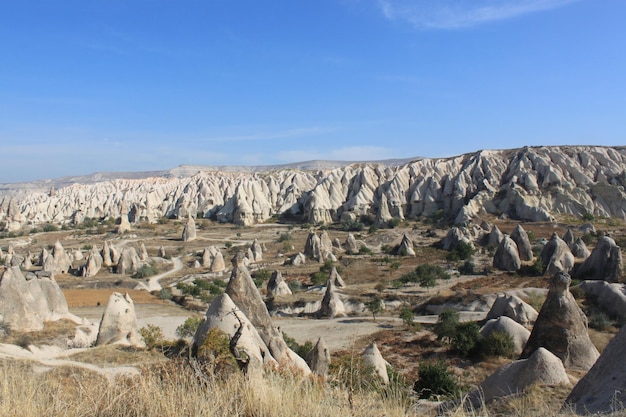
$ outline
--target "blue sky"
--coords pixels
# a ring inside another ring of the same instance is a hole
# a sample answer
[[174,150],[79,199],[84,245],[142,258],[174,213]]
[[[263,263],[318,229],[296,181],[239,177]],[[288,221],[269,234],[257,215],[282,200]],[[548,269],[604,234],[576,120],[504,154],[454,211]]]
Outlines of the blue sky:
[[626,145],[626,2],[619,0],[172,0],[40,0],[3,1],[0,28],[0,183],[108,171],[139,171],[171,168],[180,164],[233,165],[277,164],[314,159],[365,160],[421,156],[434,157],[455,155],[480,149],[496,149],[535,145],[581,144]]

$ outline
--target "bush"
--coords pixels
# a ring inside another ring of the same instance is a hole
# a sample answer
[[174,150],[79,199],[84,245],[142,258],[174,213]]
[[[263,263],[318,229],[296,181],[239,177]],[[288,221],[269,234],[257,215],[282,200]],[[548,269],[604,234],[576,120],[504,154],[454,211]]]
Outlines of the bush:
[[198,317],[190,317],[185,320],[185,322],[177,327],[175,332],[178,337],[183,338],[192,337],[194,336],[202,321],[202,318]]
[[145,278],[156,275],[158,271],[155,266],[154,266],[150,264],[143,264],[137,271],[133,276],[133,278]]
[[592,244],[594,240],[594,236],[590,233],[585,233],[587,234],[582,235],[581,238],[586,245],[590,245]]
[[308,353],[313,350],[314,346],[311,341],[307,341],[303,344],[299,344],[296,340],[288,336],[287,334],[283,333],[283,338],[286,343],[288,347],[301,357],[305,358]]
[[158,297],[159,299],[164,300],[170,300],[172,299],[172,295],[170,291],[166,288],[162,288],[159,292]]
[[437,323],[432,331],[437,335],[438,339],[444,343],[449,343],[452,339],[455,334],[457,325],[459,324],[459,313],[454,310],[445,310],[439,315]]
[[328,279],[328,274],[324,272],[320,271],[316,272],[311,275],[311,283],[314,285],[323,285]]
[[372,251],[370,248],[364,245],[362,245],[359,249],[359,255],[372,255],[373,252]]
[[148,326],[142,327],[139,331],[143,337],[147,347],[151,349],[162,347],[163,343],[165,342],[165,338],[162,331],[161,327],[151,324],[146,325]]
[[58,231],[58,227],[55,225],[50,223],[46,223],[42,228],[43,231],[46,232],[54,232]]
[[402,307],[400,311],[400,315],[399,316],[406,325],[410,328],[414,325],[413,321],[415,316],[411,308],[406,307]]
[[262,286],[263,282],[269,280],[271,277],[271,272],[267,269],[263,268],[265,269],[260,269],[252,273],[252,277],[254,282],[258,289]]
[[522,276],[543,276],[543,264],[541,258],[537,257],[532,265],[523,265],[520,269],[518,273]]
[[278,239],[278,242],[284,242],[291,241],[292,237],[290,232],[285,232],[281,234]]
[[434,396],[453,396],[459,392],[459,388],[445,365],[441,362],[423,362],[419,365],[418,374],[418,379],[414,385],[414,391],[418,393],[421,399],[428,399]]
[[508,358],[513,356],[515,347],[512,337],[508,333],[494,331],[488,336],[480,339],[478,349],[480,354],[486,357],[490,357],[499,356]]
[[479,332],[480,328],[476,322],[466,322],[457,324],[454,334],[451,341],[451,344],[454,350],[461,356],[468,357],[477,347],[481,338],[481,336]]
[[459,267],[459,273],[462,275],[473,275],[476,273],[475,270],[475,263],[473,260],[469,259],[464,262],[464,264]]
[[376,321],[376,315],[382,312],[384,308],[384,304],[381,298],[377,296],[375,296],[365,303],[366,308],[372,313],[374,321]]
[[465,260],[470,258],[474,254],[476,250],[474,248],[471,243],[464,242],[460,242],[446,257],[447,260],[452,261]]
[[345,220],[341,222],[342,228],[345,231],[355,231],[359,232],[364,230],[365,225],[361,222],[346,220]]
[[302,283],[298,280],[295,280],[288,282],[288,286],[293,293],[297,292],[302,290]]
[[590,327],[599,331],[605,331],[611,326],[611,322],[609,318],[605,313],[601,312],[594,312],[589,318],[589,327]]

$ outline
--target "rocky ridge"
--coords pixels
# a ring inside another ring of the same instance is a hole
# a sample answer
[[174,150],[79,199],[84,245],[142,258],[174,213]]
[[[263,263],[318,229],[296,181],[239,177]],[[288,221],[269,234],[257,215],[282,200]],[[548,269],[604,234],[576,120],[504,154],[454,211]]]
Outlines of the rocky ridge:
[[109,180],[85,184],[76,183],[50,192],[33,192],[18,196],[4,195],[0,201],[0,221],[8,231],[17,230],[25,225],[48,222],[63,223],[82,218],[121,217],[127,207],[130,224],[143,219],[154,222],[163,217],[201,216],[244,225],[265,221],[276,215],[294,217],[310,223],[325,223],[341,220],[354,220],[364,214],[402,219],[444,214],[459,224],[465,223],[485,213],[532,221],[551,221],[556,213],[579,215],[589,213],[599,216],[626,218],[626,147],[564,146],[560,147],[527,147],[513,150],[483,151],[447,158],[421,159],[395,166],[372,163],[358,163],[327,170],[280,169],[264,172],[201,171],[192,176]]

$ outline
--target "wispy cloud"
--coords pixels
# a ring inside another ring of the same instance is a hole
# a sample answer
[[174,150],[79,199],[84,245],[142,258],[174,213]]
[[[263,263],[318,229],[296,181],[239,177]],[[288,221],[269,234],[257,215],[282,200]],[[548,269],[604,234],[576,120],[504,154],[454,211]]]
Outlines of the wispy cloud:
[[379,7],[384,15],[391,20],[403,20],[407,21],[417,28],[428,29],[457,29],[475,26],[486,23],[518,17],[526,14],[554,9],[581,0],[378,0]]

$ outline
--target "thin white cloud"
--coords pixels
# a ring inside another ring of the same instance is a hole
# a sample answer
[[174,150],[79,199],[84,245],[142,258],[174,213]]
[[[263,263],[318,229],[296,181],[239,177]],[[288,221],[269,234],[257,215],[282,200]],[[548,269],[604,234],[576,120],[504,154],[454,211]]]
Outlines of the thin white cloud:
[[475,26],[486,23],[518,17],[526,14],[554,9],[581,0],[378,0],[379,7],[387,19],[394,20],[403,20],[407,21],[417,28],[428,29],[457,29]]

